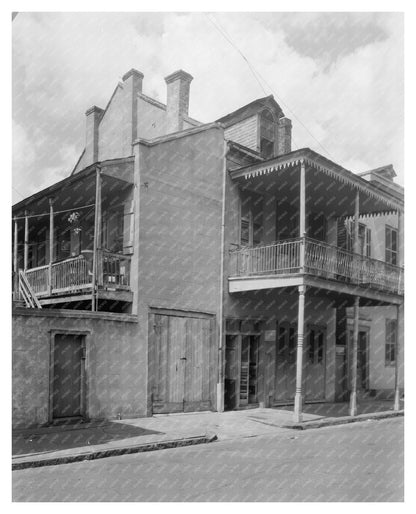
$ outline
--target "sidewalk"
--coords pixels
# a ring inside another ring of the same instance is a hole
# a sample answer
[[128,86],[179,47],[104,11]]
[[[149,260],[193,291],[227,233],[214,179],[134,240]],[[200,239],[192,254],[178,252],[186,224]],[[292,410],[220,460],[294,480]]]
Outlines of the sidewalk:
[[[101,458],[109,456],[205,443],[220,440],[235,439],[274,434],[278,431],[287,431],[294,428],[315,428],[348,422],[355,418],[345,417],[348,413],[348,404],[325,404],[310,404],[304,406],[303,423],[294,425],[293,420],[293,406],[266,409],[260,408],[220,413],[214,412],[187,413],[163,415],[156,415],[150,418],[140,418],[128,420],[81,422],[30,429],[13,431],[12,458],[12,469],[18,469]],[[404,414],[393,412],[393,403],[382,401],[363,401],[359,406],[359,420]]]

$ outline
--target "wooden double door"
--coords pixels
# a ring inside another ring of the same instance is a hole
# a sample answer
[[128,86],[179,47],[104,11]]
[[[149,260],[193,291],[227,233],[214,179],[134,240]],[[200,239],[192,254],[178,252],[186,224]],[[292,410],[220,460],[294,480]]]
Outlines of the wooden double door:
[[191,412],[195,411],[210,410],[213,406],[213,397],[216,379],[213,345],[213,318],[206,316],[150,313],[149,318],[149,381],[152,398],[151,397],[153,413]]

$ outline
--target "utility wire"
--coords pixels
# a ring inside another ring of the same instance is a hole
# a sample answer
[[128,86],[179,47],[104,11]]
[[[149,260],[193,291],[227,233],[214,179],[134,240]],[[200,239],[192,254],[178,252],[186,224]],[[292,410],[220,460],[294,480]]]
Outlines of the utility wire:
[[267,94],[264,87],[260,80],[261,79],[264,83],[276,97],[280,103],[282,103],[299,123],[306,131],[319,145],[327,154],[332,160],[335,160],[330,153],[314,135],[310,131],[306,126],[289,106],[286,102],[274,92],[272,87],[270,85],[258,71],[253,67],[249,61],[241,51],[231,39],[224,29],[223,29],[218,21],[212,13],[211,15],[215,20],[215,24],[208,14],[206,14],[207,17],[211,22],[214,26],[233,47],[242,57],[248,65],[250,70],[264,92],[266,94]]

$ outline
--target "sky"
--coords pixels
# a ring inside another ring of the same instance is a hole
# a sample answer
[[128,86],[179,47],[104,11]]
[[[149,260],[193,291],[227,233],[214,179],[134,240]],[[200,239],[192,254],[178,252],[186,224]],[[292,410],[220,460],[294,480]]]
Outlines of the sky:
[[23,12],[14,19],[12,31],[12,85],[13,203],[69,175],[84,148],[85,136],[85,112],[92,104],[104,108],[121,77],[132,67],[144,73],[143,93],[166,103],[165,77],[177,69],[184,69],[194,77],[191,87],[190,116],[204,122],[210,122],[257,98],[272,94],[293,124],[292,149],[309,147],[356,173],[392,163],[397,173],[397,183],[404,184],[404,89],[403,18],[402,13],[305,13],[185,13],[38,13]]

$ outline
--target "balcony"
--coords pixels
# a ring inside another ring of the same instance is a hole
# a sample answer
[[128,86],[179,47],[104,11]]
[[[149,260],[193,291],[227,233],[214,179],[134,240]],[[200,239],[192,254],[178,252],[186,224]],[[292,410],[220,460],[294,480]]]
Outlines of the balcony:
[[[49,303],[48,298],[65,297],[80,295],[84,293],[91,293],[93,288],[93,273],[92,252],[86,251],[81,255],[48,265],[27,269],[25,275],[30,288],[42,304]],[[97,256],[97,286],[100,291],[130,291],[130,256],[106,251],[98,251]]]
[[[267,245],[240,248],[230,252],[230,279],[239,278],[248,278],[270,276],[285,278],[300,275],[309,275],[327,280],[345,283],[356,286],[399,295],[404,295],[404,272],[403,268],[385,263],[385,262],[359,255],[326,243],[308,238],[298,238]],[[303,244],[305,246],[303,254],[302,248]]]

